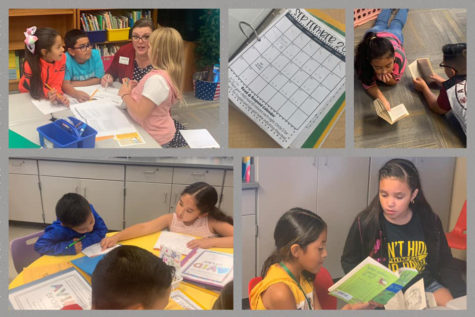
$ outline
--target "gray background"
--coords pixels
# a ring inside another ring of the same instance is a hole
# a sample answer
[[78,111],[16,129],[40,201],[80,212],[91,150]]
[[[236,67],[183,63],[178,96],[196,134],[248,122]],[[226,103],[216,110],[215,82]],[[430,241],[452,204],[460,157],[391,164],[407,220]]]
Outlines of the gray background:
[[[227,135],[227,65],[228,49],[227,42],[228,8],[283,8],[287,7],[328,8],[346,8],[346,47],[353,47],[353,8],[365,8],[381,7],[438,8],[451,7],[466,8],[468,19],[467,27],[468,57],[468,83],[470,91],[474,91],[473,61],[475,25],[471,18],[475,11],[475,0],[454,0],[450,1],[432,0],[428,1],[402,0],[397,1],[353,0],[312,1],[296,0],[180,0],[167,1],[123,0],[98,0],[66,1],[47,0],[39,1],[9,0],[0,2],[0,57],[1,63],[0,106],[0,209],[0,277],[1,281],[0,302],[2,315],[32,316],[32,312],[8,311],[8,161],[8,156],[40,156],[98,158],[104,158],[114,156],[234,156],[234,182],[234,200],[236,238],[240,236],[241,229],[240,216],[240,164],[242,155],[265,156],[328,156],[337,155],[346,157],[353,156],[391,157],[402,156],[466,156],[468,161],[467,189],[470,194],[475,186],[474,163],[475,158],[474,143],[475,134],[473,125],[469,123],[467,149],[444,149],[438,150],[412,149],[408,150],[392,149],[355,149],[353,145],[353,55],[350,49],[347,55],[346,110],[346,149],[300,150],[264,149],[227,149],[227,141],[222,144],[222,149],[216,150],[157,149],[63,150],[8,150],[8,73],[7,68],[8,46],[8,8],[197,8],[221,8],[221,75],[222,85],[220,115],[220,133]],[[310,316],[314,314],[334,316],[340,312],[332,311],[309,312],[241,311],[241,288],[248,285],[241,285],[241,241],[235,238],[235,276],[234,291],[235,310],[226,312],[221,311],[167,312],[146,311],[141,313],[153,316],[208,316],[285,316],[289,315]],[[474,300],[474,281],[472,276],[475,270],[472,264],[467,266],[468,311],[433,311],[403,312],[404,315],[432,316],[437,315],[469,316],[475,312],[475,308],[471,304]],[[345,313],[357,316],[384,314],[396,316],[402,312],[376,311],[353,311]],[[35,316],[45,316],[71,314],[77,316],[86,312],[59,312],[41,311],[34,312]],[[468,205],[468,222],[471,227],[475,221],[471,214],[474,209],[471,202]],[[471,264],[475,253],[473,249],[468,249],[467,254],[467,261]],[[111,315],[107,312],[91,311],[86,314],[101,316]],[[115,311],[116,316],[128,316],[131,312]],[[470,111],[468,119],[472,123],[475,114]],[[469,241],[473,240],[473,232],[469,229]]]

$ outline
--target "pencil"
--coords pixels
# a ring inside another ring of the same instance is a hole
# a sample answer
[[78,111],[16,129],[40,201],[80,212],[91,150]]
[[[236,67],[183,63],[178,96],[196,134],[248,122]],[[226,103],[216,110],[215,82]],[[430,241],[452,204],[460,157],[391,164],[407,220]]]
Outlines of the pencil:
[[66,248],[67,249],[73,246],[82,240],[87,236],[85,235],[83,236],[77,240],[69,244]]
[[90,96],[89,100],[92,100],[94,95],[98,92],[99,89],[98,88],[96,89],[95,90]]
[[[49,88],[47,89],[52,90],[54,89],[46,83],[43,84],[47,87],[45,88]],[[57,94],[55,95],[59,97],[59,95],[57,92],[54,94]]]

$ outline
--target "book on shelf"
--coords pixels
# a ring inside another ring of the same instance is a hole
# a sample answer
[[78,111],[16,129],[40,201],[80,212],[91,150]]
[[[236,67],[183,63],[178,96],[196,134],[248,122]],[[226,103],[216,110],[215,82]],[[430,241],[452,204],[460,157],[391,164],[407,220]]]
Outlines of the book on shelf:
[[359,264],[337,282],[328,289],[330,295],[334,296],[348,303],[368,302],[371,301],[384,305],[410,282],[418,273],[417,269],[407,268],[401,268],[396,272],[391,271],[390,269],[370,257],[368,257]]
[[377,114],[380,117],[392,125],[393,124],[398,121],[408,116],[409,116],[409,114],[404,104],[400,104],[394,107],[392,107],[388,112],[384,106],[381,100],[376,98],[373,102],[374,107]]

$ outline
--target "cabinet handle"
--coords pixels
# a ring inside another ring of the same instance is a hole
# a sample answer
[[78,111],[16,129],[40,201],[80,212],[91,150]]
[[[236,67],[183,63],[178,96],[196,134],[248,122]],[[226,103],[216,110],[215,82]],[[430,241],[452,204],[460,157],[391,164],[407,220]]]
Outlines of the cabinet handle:
[[12,165],[16,167],[20,167],[26,162],[23,160],[19,161],[13,161],[13,164]]
[[84,198],[87,198],[87,189],[88,188],[84,187]]
[[200,177],[204,177],[205,176],[205,172],[192,172],[192,176]]
[[167,201],[168,193],[166,191],[164,199],[164,202],[166,205]]
[[78,184],[75,188],[75,193],[79,194],[79,186]]
[[154,170],[146,170],[142,173],[147,174],[156,174],[154,173],[158,172],[159,169],[158,168]]

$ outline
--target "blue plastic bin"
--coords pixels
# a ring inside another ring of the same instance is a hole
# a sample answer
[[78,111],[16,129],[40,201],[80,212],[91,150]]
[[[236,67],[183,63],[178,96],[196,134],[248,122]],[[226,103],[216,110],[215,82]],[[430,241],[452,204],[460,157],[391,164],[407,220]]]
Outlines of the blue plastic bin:
[[90,31],[86,32],[90,42],[93,44],[95,43],[99,43],[106,42],[106,30],[99,30],[97,31]]
[[59,119],[51,123],[38,127],[37,130],[39,134],[41,147],[45,147],[45,139],[52,143],[54,148],[94,148],[95,144],[95,138],[98,132],[88,125],[87,124],[81,136],[79,130],[83,122],[73,117],[69,117],[69,119],[73,124],[63,119]]

